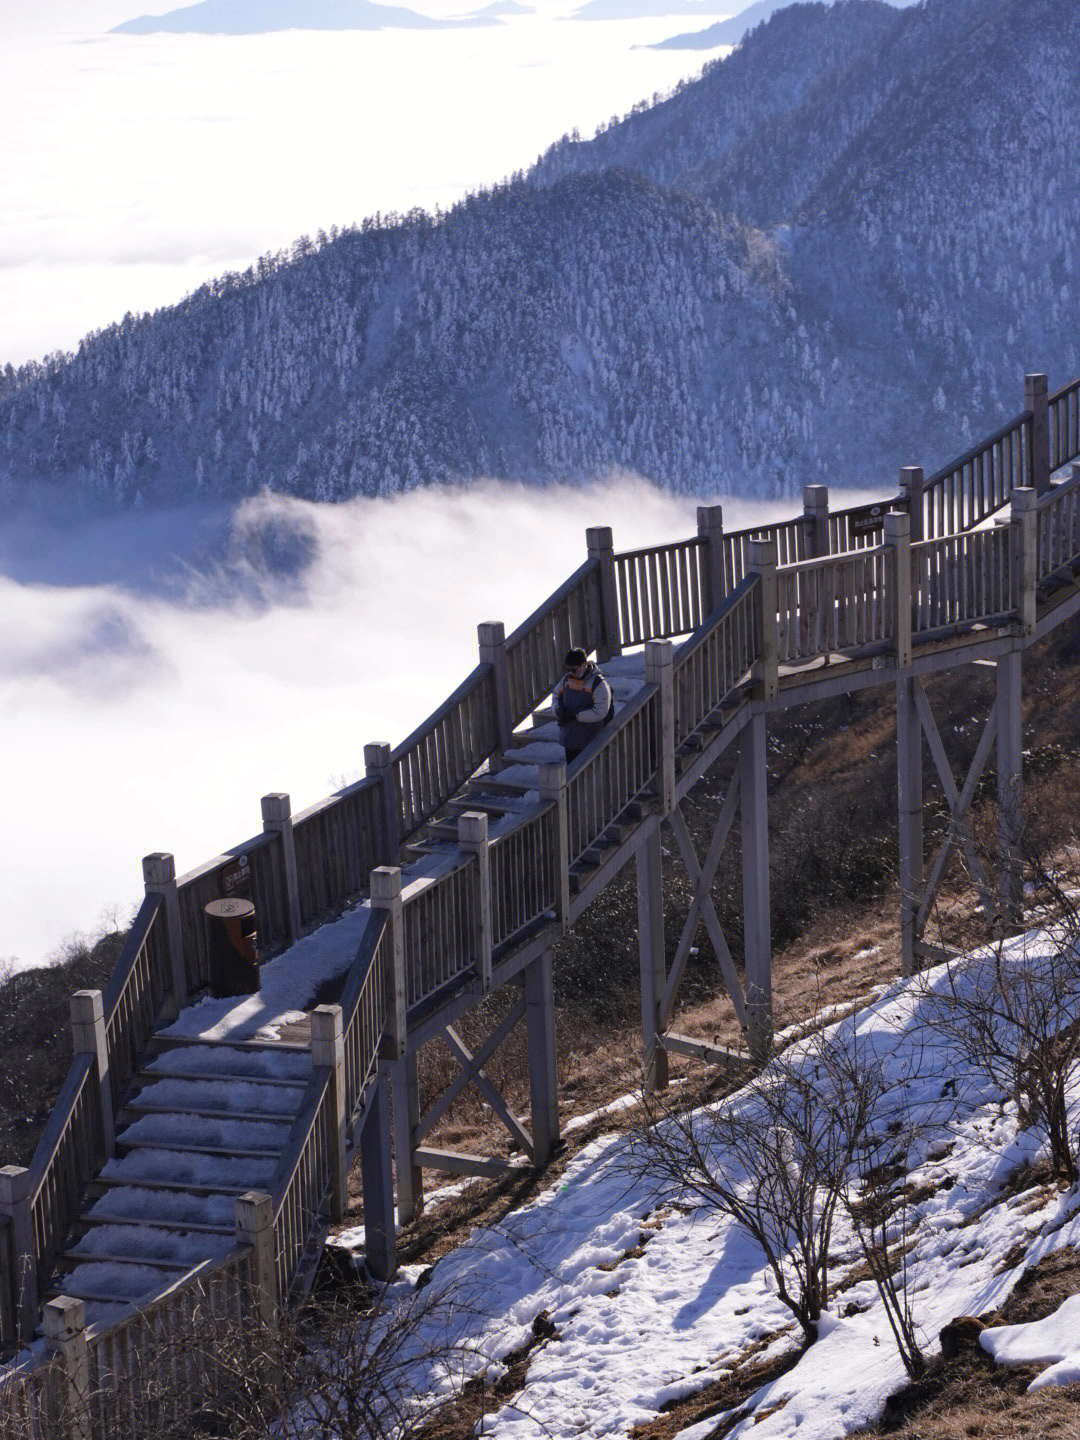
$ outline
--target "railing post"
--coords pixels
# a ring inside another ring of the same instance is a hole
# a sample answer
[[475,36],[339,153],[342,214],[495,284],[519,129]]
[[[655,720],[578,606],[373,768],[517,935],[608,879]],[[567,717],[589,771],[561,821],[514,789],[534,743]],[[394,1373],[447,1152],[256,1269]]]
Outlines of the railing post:
[[602,662],[621,653],[618,604],[612,531],[610,527],[593,527],[586,530],[588,557],[598,561],[600,604],[600,632],[596,637],[596,651],[598,660]]
[[918,681],[908,673],[898,675],[896,691],[897,723],[898,843],[902,973],[907,976],[915,974],[918,967],[917,945],[921,937],[917,930],[917,920],[923,893],[925,862],[924,846],[923,737],[916,699]]
[[892,595],[888,599],[892,606],[893,616],[894,641],[898,668],[905,668],[911,664],[912,642],[912,584],[910,542],[910,518],[905,512],[889,511],[884,518],[884,543],[892,549],[894,562]]
[[397,858],[401,829],[401,804],[397,788],[396,769],[391,761],[391,746],[386,742],[377,742],[364,745],[364,752],[366,776],[377,780],[380,791],[378,853],[385,864],[392,864]]
[[92,1424],[89,1353],[85,1331],[85,1305],[83,1300],[61,1296],[46,1303],[43,1312],[43,1325],[46,1349],[51,1362],[45,1393],[46,1432],[52,1440],[92,1440]]
[[675,733],[674,652],[671,640],[653,640],[645,644],[645,683],[658,685],[660,694],[659,759],[659,782],[662,814],[669,814],[675,806]]
[[761,640],[761,654],[756,668],[759,693],[757,698],[768,700],[775,698],[778,692],[778,657],[777,634],[778,621],[777,598],[777,548],[775,538],[752,539],[747,545],[747,575],[755,574],[759,577],[758,600]]
[[329,1219],[336,1224],[343,1219],[347,1206],[346,1097],[345,1060],[342,1011],[340,1005],[319,1005],[312,1011],[310,1021],[312,1066],[316,1070],[325,1068],[331,1071],[329,1102],[333,1125],[328,1157],[330,1169],[329,1187],[330,1207]]
[[724,572],[724,534],[722,505],[716,504],[697,508],[697,534],[701,542],[703,585],[703,619],[713,613],[722,602],[727,587]]
[[277,833],[281,836],[290,938],[294,943],[302,934],[302,919],[290,797],[287,793],[278,792],[262,796],[261,807],[264,833]]
[[490,759],[489,767],[494,773],[505,766],[504,753],[510,748],[513,725],[510,698],[509,673],[504,626],[502,622],[483,622],[478,625],[479,658],[481,662],[492,666],[496,710],[495,721],[496,743],[495,752]]
[[399,1225],[409,1224],[423,1211],[423,1169],[415,1164],[416,1134],[420,1119],[420,1106],[417,1055],[413,1053],[404,1055],[393,1063],[392,1072],[394,1148],[397,1189],[397,1212]]
[[531,1116],[534,1146],[533,1161],[538,1170],[545,1167],[559,1138],[558,1085],[552,951],[548,949],[524,970]]
[[164,900],[166,929],[166,944],[169,958],[172,983],[171,1005],[165,1011],[167,1018],[186,1007],[189,997],[188,981],[181,926],[174,857],[169,853],[157,852],[145,857],[142,862],[145,894],[160,894]]
[[910,523],[910,543],[918,543],[925,539],[924,510],[924,472],[921,466],[904,466],[899,471],[899,484],[900,496],[905,502]]
[[1026,374],[1024,384],[1024,408],[1032,413],[1031,446],[1031,486],[1039,496],[1044,494],[1050,485],[1050,464],[1048,386],[1048,377],[1044,374]]
[[771,923],[768,822],[766,717],[763,708],[756,707],[740,738],[739,762],[742,851],[747,1037],[750,1053],[756,1064],[765,1064],[772,1050]]
[[1013,490],[1010,496],[1013,534],[1012,551],[1012,562],[1015,566],[1018,615],[1022,636],[1026,638],[1034,634],[1036,624],[1038,536],[1038,495],[1034,488],[1024,487]]
[[555,803],[555,860],[556,910],[561,927],[565,930],[569,923],[570,904],[569,857],[569,828],[566,765],[564,761],[538,764],[538,791],[542,801]]
[[807,558],[817,558],[826,556],[829,552],[828,518],[829,512],[829,493],[827,485],[813,484],[804,487],[803,493],[804,515],[804,522],[809,533],[808,554]]
[[365,1256],[368,1269],[376,1279],[384,1281],[391,1279],[396,1269],[394,1198],[391,1159],[392,1142],[386,1077],[380,1073],[370,1089],[360,1142],[365,1228]]
[[644,1084],[646,1089],[653,1092],[665,1089],[669,1082],[668,1054],[660,1042],[660,1006],[667,978],[663,912],[662,849],[659,825],[648,834],[635,853],[639,961],[642,1005]]
[[91,1054],[97,1061],[97,1082],[105,1153],[108,1158],[115,1156],[115,1118],[103,1007],[103,998],[101,990],[79,990],[72,995],[70,1004],[74,1055]]
[[482,993],[486,993],[491,988],[492,942],[492,914],[488,815],[481,812],[465,812],[458,819],[458,845],[460,850],[476,856],[478,871],[478,893],[476,951]]
[[387,918],[393,982],[390,1033],[389,1037],[391,1058],[400,1058],[405,1054],[407,1046],[407,992],[404,947],[404,929],[401,872],[399,868],[384,866],[372,870],[370,878],[370,908],[387,912]]
[[30,1210],[31,1172],[24,1166],[0,1166],[0,1212],[10,1218],[12,1230],[11,1239],[14,1282],[17,1290],[12,1298],[19,1339],[26,1344],[32,1339],[36,1324],[38,1293],[36,1245]]
[[268,1338],[277,1331],[278,1305],[273,1203],[271,1196],[263,1192],[250,1191],[237,1197],[235,1204],[235,1231],[237,1243],[253,1247],[252,1266],[254,1299],[260,1324]]

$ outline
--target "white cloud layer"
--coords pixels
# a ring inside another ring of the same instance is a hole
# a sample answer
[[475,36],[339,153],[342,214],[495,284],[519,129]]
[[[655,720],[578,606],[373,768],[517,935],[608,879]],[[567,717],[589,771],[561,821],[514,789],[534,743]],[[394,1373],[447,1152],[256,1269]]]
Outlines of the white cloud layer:
[[[426,491],[329,507],[281,499],[247,501],[233,516],[193,509],[155,518],[123,516],[77,533],[0,526],[0,679],[0,812],[6,817],[0,865],[0,955],[39,964],[68,933],[93,929],[104,909],[117,904],[123,916],[141,894],[141,856],[160,849],[173,852],[182,872],[259,831],[261,795],[286,790],[299,810],[362,774],[365,741],[399,742],[443,700],[476,664],[476,624],[500,618],[511,630],[584,561],[586,526],[613,523],[617,550],[693,535],[696,499],[667,495],[634,478],[584,490],[531,490],[489,481],[461,491]],[[777,507],[725,501],[726,525],[740,529],[776,512]],[[75,553],[84,555],[77,583],[55,584],[56,574],[74,573]]]
[[[504,24],[458,31],[292,32],[244,37],[184,35],[114,36],[107,29],[134,14],[165,11],[170,5],[110,0],[44,1],[0,10],[0,130],[15,141],[0,148],[0,364],[41,357],[124,315],[173,302],[205,280],[290,244],[301,234],[361,221],[367,214],[451,205],[466,192],[528,166],[548,144],[575,126],[590,135],[598,123],[699,70],[707,54],[640,48],[686,27],[685,16],[599,24],[569,21],[565,0],[540,0],[539,13],[508,17]],[[424,0],[423,11],[440,16],[469,9],[450,0]]]

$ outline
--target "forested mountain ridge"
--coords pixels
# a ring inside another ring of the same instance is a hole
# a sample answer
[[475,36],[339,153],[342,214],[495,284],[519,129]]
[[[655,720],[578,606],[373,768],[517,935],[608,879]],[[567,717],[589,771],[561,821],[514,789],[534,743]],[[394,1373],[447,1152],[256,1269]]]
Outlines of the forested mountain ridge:
[[1019,407],[1023,370],[1048,367],[1057,381],[1080,370],[1074,249],[1080,229],[1080,188],[1072,181],[1080,140],[1080,96],[1075,83],[1080,7],[1057,0],[935,0],[901,11],[872,0],[842,0],[833,7],[805,3],[777,13],[699,80],[584,143],[568,139],[551,148],[532,171],[433,218],[419,213],[311,242],[201,290],[180,305],[87,338],[75,354],[0,376],[0,485],[6,495],[81,496],[119,504],[269,488],[329,499],[485,474],[536,481],[587,479],[621,465],[677,490],[788,494],[810,481],[881,483],[897,463],[934,464]]

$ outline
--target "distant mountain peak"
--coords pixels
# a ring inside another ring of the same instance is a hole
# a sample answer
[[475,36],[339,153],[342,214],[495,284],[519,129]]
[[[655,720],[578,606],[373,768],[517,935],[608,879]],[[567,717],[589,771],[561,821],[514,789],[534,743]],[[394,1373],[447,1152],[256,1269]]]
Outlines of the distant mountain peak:
[[[427,29],[458,28],[499,23],[489,14],[477,14],[454,20],[436,19],[407,8],[380,4],[372,0],[198,0],[198,2],[157,16],[143,15],[116,26],[109,33],[118,34],[183,33],[240,35],[267,33],[292,29],[311,30],[348,30],[369,31],[390,28]],[[513,4],[515,0],[495,0],[499,3]]]

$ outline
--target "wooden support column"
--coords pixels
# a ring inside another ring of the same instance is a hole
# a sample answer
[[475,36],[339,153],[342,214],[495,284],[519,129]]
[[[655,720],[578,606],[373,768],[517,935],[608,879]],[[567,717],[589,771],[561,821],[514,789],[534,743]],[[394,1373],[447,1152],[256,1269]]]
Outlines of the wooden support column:
[[276,1370],[274,1341],[277,1332],[279,1301],[277,1286],[276,1251],[273,1200],[266,1192],[250,1191],[237,1197],[235,1204],[235,1233],[238,1244],[252,1246],[252,1297],[263,1338],[259,1348],[267,1354],[269,1370]]
[[756,1064],[764,1064],[770,1056],[772,1043],[771,932],[767,784],[766,716],[763,709],[758,708],[745,727],[740,743],[740,799],[742,846],[747,1036],[751,1056]]
[[892,549],[894,562],[891,593],[886,599],[892,606],[893,630],[897,664],[902,669],[910,665],[912,645],[912,573],[910,547],[910,517],[904,512],[890,511],[884,517],[884,543]]
[[1022,487],[1013,490],[1010,496],[1013,534],[1012,551],[1012,562],[1017,579],[1018,617],[1023,638],[1029,638],[1034,634],[1037,616],[1037,560],[1038,494],[1032,487]]
[[479,655],[481,663],[492,665],[495,700],[496,740],[495,752],[490,759],[489,768],[493,773],[505,767],[504,753],[510,749],[513,724],[510,700],[509,675],[504,626],[502,622],[482,622],[478,627]]
[[91,1400],[89,1351],[85,1331],[85,1305],[83,1299],[61,1296],[46,1303],[43,1310],[43,1325],[46,1352],[51,1362],[44,1395],[45,1431],[50,1440],[92,1440],[93,1433]]
[[918,967],[916,954],[917,928],[916,923],[924,886],[923,788],[922,730],[914,691],[919,682],[909,676],[901,676],[897,685],[897,722],[899,869],[902,973],[911,976]]
[[1044,374],[1026,374],[1024,384],[1024,408],[1032,413],[1030,485],[1039,496],[1043,494],[1050,488],[1050,458],[1048,392],[1048,377]]
[[597,560],[599,568],[600,612],[600,633],[595,637],[595,647],[598,660],[602,662],[621,653],[617,589],[612,531],[610,527],[593,527],[586,530],[586,536],[589,558]]
[[659,1043],[658,1028],[660,1004],[666,986],[666,964],[663,907],[661,830],[656,826],[635,852],[637,888],[638,934],[642,1005],[644,1068],[644,1083],[649,1090],[658,1091],[667,1087],[669,1077],[667,1053]]
[[1021,847],[1023,827],[1022,797],[1022,652],[1018,646],[1013,652],[999,658],[996,668],[997,771],[999,835],[999,902],[1000,929],[1004,934],[1020,926],[1022,892]]
[[12,1300],[19,1340],[25,1344],[32,1339],[37,1322],[38,1298],[37,1254],[30,1208],[30,1193],[31,1173],[27,1168],[18,1166],[0,1166],[0,1214],[6,1215],[11,1222],[12,1271],[16,1289]]
[[482,993],[487,993],[491,987],[492,949],[492,915],[489,841],[488,836],[488,815],[482,812],[464,812],[458,820],[458,847],[462,852],[475,855],[477,860],[477,932],[475,940],[478,974]]
[[777,638],[778,620],[776,571],[777,567],[777,546],[775,538],[752,539],[747,546],[747,575],[756,574],[759,578],[757,597],[759,623],[761,639],[761,653],[755,667],[757,698],[767,700],[775,698],[778,693],[778,659]]
[[397,861],[401,832],[401,798],[398,792],[398,781],[396,768],[391,761],[391,746],[386,742],[374,742],[364,745],[365,771],[367,778],[376,780],[380,789],[378,854],[384,864],[391,865]]
[[310,1020],[312,1065],[315,1070],[326,1069],[330,1070],[329,1108],[332,1119],[332,1128],[329,1140],[329,1219],[336,1224],[344,1218],[348,1200],[347,1183],[348,1171],[345,1060],[342,1011],[340,1005],[320,1005],[311,1012]]
[[814,484],[803,487],[804,522],[808,533],[807,558],[825,557],[829,552],[828,520],[829,506],[829,491],[826,485]]
[[555,803],[555,852],[556,914],[561,927],[565,930],[570,921],[569,835],[566,766],[564,761],[542,763],[537,766],[538,778],[538,792],[542,801]]
[[286,793],[277,792],[261,797],[261,807],[264,833],[277,833],[281,837],[290,939],[294,942],[300,937],[303,928],[290,796]]
[[658,781],[662,811],[666,816],[675,806],[675,706],[674,683],[674,652],[671,640],[650,640],[644,646],[646,684],[656,684],[660,691],[659,757],[660,761]]
[[96,1059],[97,1083],[105,1153],[111,1159],[115,1154],[115,1117],[103,1008],[102,992],[95,990],[79,990],[72,995],[70,1004],[74,1055],[91,1054]]
[[166,942],[172,983],[171,994],[163,1012],[163,1019],[171,1019],[188,1004],[189,990],[181,927],[174,858],[170,853],[158,852],[144,857],[142,863],[145,893],[162,895],[165,908]]
[[900,495],[905,503],[910,522],[910,543],[917,543],[925,539],[924,510],[924,473],[922,467],[914,466],[907,466],[900,469],[899,486]]
[[393,1115],[398,1221],[403,1226],[411,1223],[423,1210],[423,1179],[421,1167],[415,1163],[416,1147],[415,1135],[420,1118],[420,1108],[417,1053],[405,1054],[392,1064]]
[[407,978],[405,972],[404,941],[404,927],[401,871],[398,867],[384,866],[372,870],[370,878],[370,909],[386,912],[391,952],[391,971],[393,978],[392,1004],[384,1054],[389,1058],[397,1059],[404,1055],[407,1047]]
[[367,1267],[376,1280],[390,1280],[396,1271],[395,1223],[389,1100],[386,1077],[380,1072],[368,1092],[367,1110],[360,1139],[365,1231],[365,1252]]
[[703,581],[703,603],[704,618],[713,613],[721,604],[729,586],[729,578],[724,573],[724,534],[722,505],[717,504],[697,508],[697,531],[701,546],[701,566]]
[[524,976],[529,1067],[533,1162],[537,1169],[545,1168],[559,1139],[558,1086],[552,952],[548,950],[526,968]]

